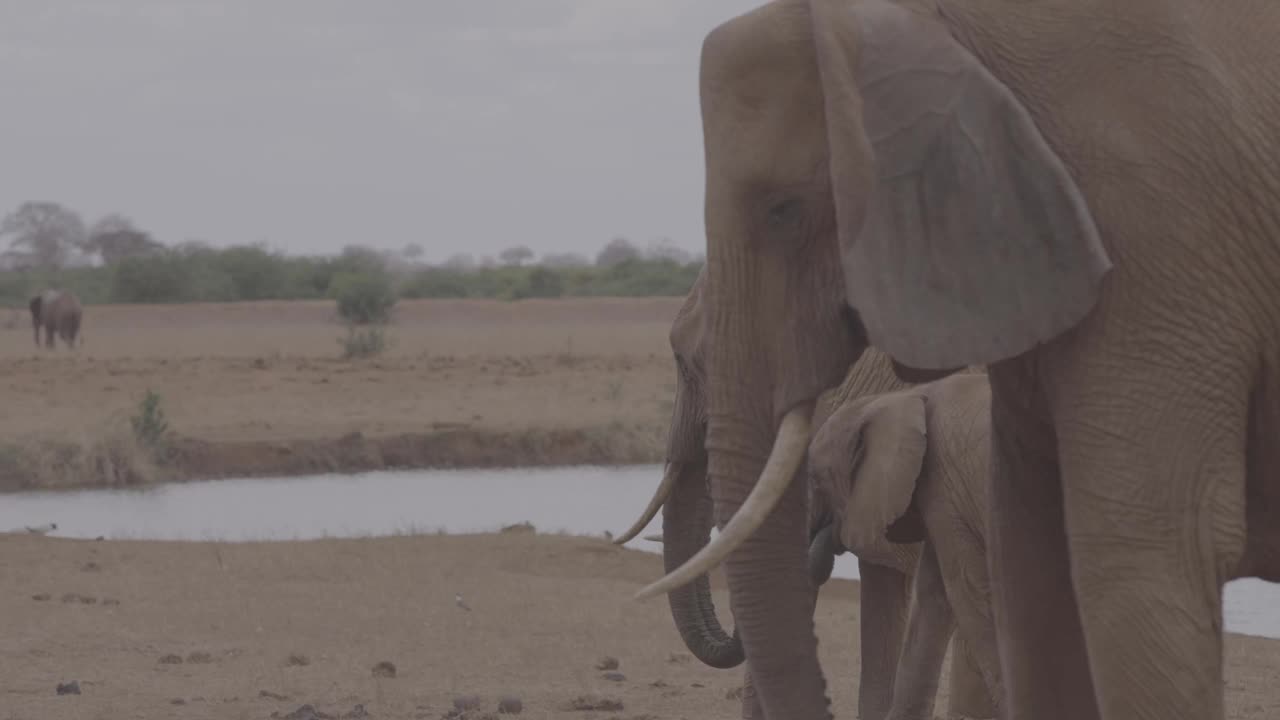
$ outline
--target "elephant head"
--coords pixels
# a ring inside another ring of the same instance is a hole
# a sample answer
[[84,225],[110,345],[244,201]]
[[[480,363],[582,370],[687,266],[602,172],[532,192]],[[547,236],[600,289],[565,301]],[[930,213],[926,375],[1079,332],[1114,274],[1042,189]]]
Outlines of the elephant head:
[[814,634],[806,553],[806,493],[791,481],[804,458],[813,404],[871,344],[888,352],[902,378],[920,382],[1020,354],[1072,327],[1092,309],[1109,263],[1081,193],[1018,99],[957,40],[952,18],[937,9],[909,9],[880,0],[777,0],[719,25],[703,41],[699,78],[706,174],[708,471],[720,533],[687,564],[640,591],[642,599],[681,586],[724,560],[737,625],[768,716],[830,717]]
[[928,438],[924,397],[919,392],[906,391],[858,398],[838,408],[814,435],[807,459],[816,494],[835,509],[837,531],[832,541],[856,554],[885,541],[903,544],[922,542],[925,538],[923,522],[914,501],[916,486],[923,467]]

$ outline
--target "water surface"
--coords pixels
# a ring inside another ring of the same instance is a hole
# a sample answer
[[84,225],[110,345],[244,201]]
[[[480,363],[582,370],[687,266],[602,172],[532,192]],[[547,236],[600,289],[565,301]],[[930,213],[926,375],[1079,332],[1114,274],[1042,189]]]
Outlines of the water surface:
[[[57,522],[53,536],[82,538],[245,541],[356,537],[443,531],[453,533],[487,532],[515,523],[530,522],[541,531],[597,535],[623,532],[648,502],[661,477],[661,465],[614,468],[582,467],[493,470],[384,471],[346,475],[322,475],[275,479],[224,480],[160,485],[148,489],[9,494],[0,499],[0,531]],[[1228,583],[1225,594],[1225,624],[1229,631],[1280,639],[1280,585],[1249,579]],[[835,577],[858,578],[856,558],[847,554],[836,560]],[[660,553],[661,545],[636,537],[627,547]],[[660,513],[640,535],[661,533]]]

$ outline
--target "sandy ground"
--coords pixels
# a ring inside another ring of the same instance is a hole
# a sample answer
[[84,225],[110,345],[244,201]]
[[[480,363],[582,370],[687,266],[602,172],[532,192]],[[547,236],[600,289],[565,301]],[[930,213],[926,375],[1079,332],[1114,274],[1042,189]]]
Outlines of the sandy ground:
[[[718,672],[689,657],[661,599],[638,604],[630,595],[661,572],[658,556],[617,548],[600,539],[508,533],[504,534],[235,544],[69,540],[0,534],[0,679],[0,720],[166,718],[283,718],[307,705],[326,716],[385,718],[443,718],[459,696],[478,695],[482,706],[471,718],[494,713],[503,695],[519,697],[525,718],[736,718],[741,669]],[[838,717],[855,717],[858,667],[856,582],[834,580],[823,588],[817,619],[822,655]],[[1228,635],[1226,682],[1229,718],[1248,720],[1280,717],[1280,641]],[[611,679],[597,666],[605,656],[616,658],[621,679]],[[77,681],[81,693],[57,695],[57,685]],[[376,664],[394,664],[395,677],[375,676]],[[727,598],[716,577],[721,614]],[[454,604],[459,592],[471,611]],[[937,711],[945,709],[945,680]]]
[[[148,388],[159,394],[171,428],[185,442],[175,474],[209,476],[371,469],[388,465],[476,465],[659,461],[674,388],[674,369],[666,333],[683,298],[631,299],[601,298],[509,303],[492,301],[401,301],[389,331],[392,347],[379,358],[342,360],[338,340],[344,331],[335,320],[332,302],[273,302],[156,306],[93,306],[86,309],[84,346],[74,352],[35,350],[26,315],[13,310],[0,326],[0,374],[6,406],[0,417],[0,442],[27,444],[50,438],[85,445],[125,428]],[[340,446],[333,441],[344,437],[360,441]]]

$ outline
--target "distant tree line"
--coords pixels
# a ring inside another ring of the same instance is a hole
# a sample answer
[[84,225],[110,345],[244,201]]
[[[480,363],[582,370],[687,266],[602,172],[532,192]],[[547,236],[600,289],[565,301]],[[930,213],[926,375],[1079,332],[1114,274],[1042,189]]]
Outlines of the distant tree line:
[[86,303],[165,303],[334,298],[356,285],[385,288],[396,298],[485,298],[509,300],[574,296],[681,296],[689,291],[703,261],[663,239],[643,249],[623,237],[612,238],[592,259],[578,254],[548,254],[537,260],[528,246],[509,247],[495,258],[456,254],[435,265],[424,262],[425,248],[416,242],[394,251],[351,245],[335,256],[287,255],[257,244],[217,248],[194,240],[171,245],[160,242],[126,216],[113,214],[87,225],[75,211],[53,202],[26,202],[0,220],[0,260],[0,303],[13,307],[24,306],[29,295],[50,284],[74,290]]

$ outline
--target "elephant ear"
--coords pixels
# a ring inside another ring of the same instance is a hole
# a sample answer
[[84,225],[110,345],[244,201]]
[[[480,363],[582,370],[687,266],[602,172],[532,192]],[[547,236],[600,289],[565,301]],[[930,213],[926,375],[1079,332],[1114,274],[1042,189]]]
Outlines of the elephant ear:
[[705,357],[704,340],[706,335],[704,289],[706,285],[706,271],[704,266],[695,280],[684,302],[677,312],[669,334],[669,342],[674,355],[689,366],[690,370],[702,377],[705,371]]
[[861,316],[869,341],[909,368],[938,370],[986,364],[1020,354],[1078,324],[1092,309],[1111,264],[1081,190],[1014,94],[951,36],[937,18],[878,0],[850,3],[812,0],[814,34],[823,89],[833,188],[848,302]]
[[919,542],[924,539],[923,523],[912,501],[923,465],[927,442],[927,436],[924,398],[916,392],[880,395],[867,401],[849,421],[852,428],[849,451],[853,457],[851,486],[841,530],[841,538],[847,548],[866,548],[881,544],[886,538],[895,543]]
[[669,341],[676,362],[677,380],[672,416],[667,442],[667,462],[706,461],[705,441],[707,429],[705,383],[705,313],[703,309],[703,289],[705,285],[705,268],[699,275],[674,320],[669,335]]

